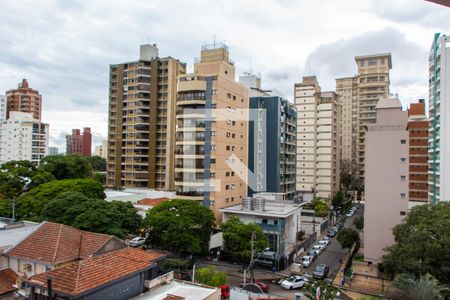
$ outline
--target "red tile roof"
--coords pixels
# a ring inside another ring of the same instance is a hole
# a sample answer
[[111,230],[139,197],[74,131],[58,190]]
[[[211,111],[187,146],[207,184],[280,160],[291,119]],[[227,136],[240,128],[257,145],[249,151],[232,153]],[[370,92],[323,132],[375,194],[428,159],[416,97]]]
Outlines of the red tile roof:
[[17,289],[12,286],[17,283],[16,282],[18,276],[12,269],[8,268],[4,269],[0,269],[0,295],[2,295],[13,291]]
[[169,201],[171,199],[163,197],[161,198],[145,198],[138,201],[137,202],[136,204],[140,205],[155,206],[163,202]]
[[108,241],[115,237],[111,235],[100,234],[84,231],[62,224],[47,222],[43,222],[35,231],[18,244],[5,253],[6,256],[16,257],[27,260],[39,261],[48,264],[54,265],[84,258],[94,254]]
[[156,264],[153,263],[164,256],[153,251],[145,251],[133,248],[124,248],[100,255],[87,258],[47,272],[36,275],[27,280],[27,283],[39,287],[46,288],[48,275],[52,278],[52,287],[55,292],[73,296],[84,294],[89,291],[120,278],[129,276],[137,272],[146,270]]

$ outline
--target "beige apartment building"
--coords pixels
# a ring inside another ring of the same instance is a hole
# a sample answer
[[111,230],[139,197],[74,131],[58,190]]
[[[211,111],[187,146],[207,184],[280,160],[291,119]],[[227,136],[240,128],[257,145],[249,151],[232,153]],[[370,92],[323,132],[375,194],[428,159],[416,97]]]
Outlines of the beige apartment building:
[[379,263],[384,255],[384,248],[394,243],[392,228],[401,222],[408,210],[408,184],[409,166],[408,159],[409,151],[408,138],[409,134],[407,129],[408,123],[408,112],[403,110],[400,101],[395,98],[382,98],[378,103],[375,110],[376,118],[375,123],[368,124],[365,139],[366,150],[365,171],[365,198],[364,221],[364,255],[365,261]]
[[376,113],[375,108],[380,98],[389,96],[389,72],[392,67],[391,53],[385,53],[383,54],[377,54],[361,56],[356,56],[355,60],[358,68],[357,73],[354,77],[346,77],[336,79],[336,93],[341,96],[342,109],[341,120],[341,136],[342,146],[341,157],[342,161],[350,160],[357,168],[360,179],[364,181],[365,143],[365,133],[368,124],[372,124],[376,122]]
[[[243,198],[247,196],[247,173],[248,113],[249,101],[247,88],[235,80],[235,69],[234,62],[229,59],[229,51],[225,44],[216,44],[202,46],[200,61],[194,64],[194,73],[178,76],[178,83],[176,124],[175,185],[178,198],[189,199],[202,202],[204,206],[209,207],[213,210],[218,225],[221,221],[221,208],[240,204]],[[239,170],[235,168],[240,165],[244,167]]]
[[340,174],[340,158],[339,154],[340,148],[339,118],[340,112],[339,98],[335,92],[322,92],[318,82],[316,76],[303,77],[302,83],[295,84],[295,104],[297,111],[297,171],[296,190],[305,193],[313,193],[315,196],[323,198],[332,198],[339,189]]
[[141,45],[139,60],[110,66],[109,114],[108,131],[107,186],[142,187],[166,190],[174,190],[174,174],[176,87],[177,76],[185,73],[185,64],[171,57],[162,58],[158,57],[158,47],[154,45]]
[[359,108],[357,98],[358,93],[357,77],[346,77],[342,78],[336,79],[336,92],[339,96],[341,107],[340,123],[341,147],[341,163],[351,164],[352,169],[356,168],[357,160],[356,153],[357,155],[357,149],[356,142],[358,135],[358,110]]

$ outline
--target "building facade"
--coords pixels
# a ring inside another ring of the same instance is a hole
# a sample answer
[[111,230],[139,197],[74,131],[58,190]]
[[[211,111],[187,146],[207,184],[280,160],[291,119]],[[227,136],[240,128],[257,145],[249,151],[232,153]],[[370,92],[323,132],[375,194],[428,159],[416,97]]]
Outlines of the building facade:
[[49,155],[58,155],[58,154],[59,151],[57,147],[49,147],[48,154]]
[[6,120],[7,106],[7,99],[5,95],[0,95],[0,123]]
[[100,145],[98,145],[95,147],[94,154],[97,156],[99,156],[105,159],[107,159],[107,150],[108,144],[107,140],[102,140]]
[[248,158],[249,174],[249,186],[248,193],[250,197],[257,192],[261,192],[284,193],[286,199],[293,199],[296,191],[296,123],[297,115],[295,106],[279,96],[263,96],[259,97],[251,97],[249,101],[251,110],[250,114],[255,116],[249,126]]
[[194,64],[194,73],[178,76],[178,82],[176,128],[175,182],[177,197],[197,201],[201,201],[203,205],[213,210],[218,224],[221,220],[220,208],[238,204],[247,194],[247,182],[248,104],[248,89],[235,80],[235,64],[230,60],[227,46],[222,44],[202,45],[201,57],[199,61]]
[[401,222],[408,210],[408,183],[409,165],[407,161],[409,153],[408,136],[408,113],[402,110],[401,102],[395,98],[381,98],[376,107],[376,122],[368,125],[365,137],[366,154],[365,167],[365,198],[364,221],[364,260],[370,262],[379,264],[384,254],[384,248],[394,243],[392,228]]
[[450,37],[436,33],[433,42],[429,56],[429,136],[428,145],[429,149],[428,172],[429,202],[435,204],[441,201],[450,201],[450,159],[447,157],[450,152]]
[[357,160],[360,180],[364,180],[365,160],[365,137],[366,129],[368,124],[374,124],[376,121],[376,106],[380,98],[389,96],[389,85],[390,83],[389,72],[392,67],[391,54],[389,53],[384,54],[378,54],[354,57],[358,67],[357,82],[357,86],[358,118],[358,138],[356,139],[357,145]]
[[80,129],[72,129],[72,135],[66,135],[66,155],[76,155],[88,157],[91,156],[91,152],[92,138],[91,129],[86,126],[81,134]]
[[48,155],[49,133],[49,125],[36,120],[32,114],[23,112],[11,111],[8,120],[3,122],[1,128],[0,163],[3,163],[14,160],[27,160],[39,164],[41,159]]
[[342,164],[350,164],[350,170],[355,170],[357,163],[357,143],[356,143],[358,136],[358,106],[358,97],[357,99],[358,91],[357,78],[355,77],[336,78],[336,93],[339,97],[341,106],[340,125],[340,135],[341,151],[340,155]]
[[7,104],[7,108],[6,117],[10,119],[10,112],[15,111],[23,112],[27,113],[31,113],[34,119],[41,120],[42,106],[42,97],[37,90],[30,88],[27,80],[23,79],[21,83],[19,83],[17,89],[10,90],[6,92]]
[[303,77],[303,82],[295,85],[295,104],[297,111],[297,148],[296,152],[297,158],[296,166],[297,168],[297,191],[312,193],[316,196],[323,198],[332,198],[339,189],[340,175],[340,135],[339,131],[340,125],[339,121],[340,111],[339,98],[335,92],[321,92],[321,89],[315,76]]
[[423,204],[428,202],[428,126],[429,122],[425,113],[425,103],[422,98],[418,103],[411,103],[408,112],[408,122],[409,144],[409,195],[408,193],[410,207],[419,204]]
[[176,83],[177,76],[185,73],[185,64],[171,57],[162,58],[158,57],[158,48],[154,45],[141,45],[139,60],[110,66],[110,76],[108,137],[107,186],[144,187],[165,190],[174,190],[174,157],[175,135]]

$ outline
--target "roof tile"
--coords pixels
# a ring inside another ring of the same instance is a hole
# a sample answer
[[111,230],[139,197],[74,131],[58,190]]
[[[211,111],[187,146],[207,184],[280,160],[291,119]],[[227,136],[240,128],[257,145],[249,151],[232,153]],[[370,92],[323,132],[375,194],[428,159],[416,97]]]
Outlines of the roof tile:
[[17,289],[12,286],[17,283],[16,282],[18,276],[12,269],[8,268],[4,269],[0,269],[0,295],[2,295],[13,291]]

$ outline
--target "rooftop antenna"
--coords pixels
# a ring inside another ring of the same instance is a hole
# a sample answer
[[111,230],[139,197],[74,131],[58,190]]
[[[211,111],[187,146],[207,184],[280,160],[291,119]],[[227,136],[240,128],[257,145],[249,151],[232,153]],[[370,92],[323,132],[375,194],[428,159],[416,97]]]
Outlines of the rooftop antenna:
[[216,48],[216,35],[214,32],[214,39],[213,40],[214,48]]

